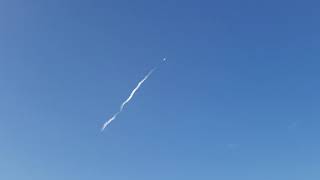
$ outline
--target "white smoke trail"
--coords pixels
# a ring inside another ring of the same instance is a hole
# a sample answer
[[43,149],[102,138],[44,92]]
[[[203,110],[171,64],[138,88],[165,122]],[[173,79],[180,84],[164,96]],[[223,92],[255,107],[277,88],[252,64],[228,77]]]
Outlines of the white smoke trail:
[[[119,111],[115,113],[112,117],[103,124],[101,131],[103,131],[112,121],[116,119],[118,115],[122,112],[127,103],[130,102],[130,101],[133,97],[136,92],[141,86],[152,74],[157,68],[158,66],[150,70],[147,74],[137,85],[132,91],[128,98],[121,104]],[[166,57],[165,59],[164,57],[161,63],[161,64],[166,61]]]

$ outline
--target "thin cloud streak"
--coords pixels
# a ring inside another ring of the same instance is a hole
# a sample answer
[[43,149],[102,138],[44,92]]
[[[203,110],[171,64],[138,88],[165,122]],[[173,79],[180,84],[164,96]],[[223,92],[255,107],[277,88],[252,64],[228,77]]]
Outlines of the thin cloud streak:
[[[109,119],[104,123],[101,129],[101,132],[104,131],[104,130],[112,121],[116,119],[118,115],[122,112],[126,105],[126,104],[130,102],[130,101],[134,96],[137,91],[141,86],[152,74],[157,68],[156,66],[155,68],[151,69],[147,74],[137,85],[132,91],[127,99],[122,103],[118,112],[117,112]],[[160,65],[167,60],[165,59],[167,58],[164,58],[161,63]]]

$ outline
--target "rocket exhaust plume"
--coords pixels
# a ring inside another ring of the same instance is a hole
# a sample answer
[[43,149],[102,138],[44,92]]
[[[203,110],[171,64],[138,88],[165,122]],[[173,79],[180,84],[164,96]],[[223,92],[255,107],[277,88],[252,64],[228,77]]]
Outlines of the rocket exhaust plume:
[[130,102],[130,101],[133,97],[137,91],[141,86],[152,74],[158,67],[159,66],[166,61],[166,58],[163,58],[162,62],[157,66],[149,71],[146,75],[137,85],[132,91],[129,96],[121,105],[118,112],[117,112],[109,119],[104,123],[101,129],[101,131],[105,131],[104,130],[112,121],[116,119],[118,115],[122,112],[126,105],[126,104]]

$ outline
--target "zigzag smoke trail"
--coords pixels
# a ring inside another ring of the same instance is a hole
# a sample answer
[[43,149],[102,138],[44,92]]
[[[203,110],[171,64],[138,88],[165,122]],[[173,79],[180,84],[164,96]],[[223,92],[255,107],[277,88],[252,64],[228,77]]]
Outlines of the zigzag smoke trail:
[[[130,101],[133,97],[137,91],[141,86],[152,74],[158,67],[159,65],[158,66],[150,70],[147,74],[137,85],[132,91],[128,98],[122,103],[118,112],[117,112],[109,119],[103,124],[101,131],[105,131],[104,130],[112,121],[116,119],[118,115],[122,112],[127,103],[130,102]],[[164,58],[161,63],[160,65],[167,60],[165,59],[167,58]]]

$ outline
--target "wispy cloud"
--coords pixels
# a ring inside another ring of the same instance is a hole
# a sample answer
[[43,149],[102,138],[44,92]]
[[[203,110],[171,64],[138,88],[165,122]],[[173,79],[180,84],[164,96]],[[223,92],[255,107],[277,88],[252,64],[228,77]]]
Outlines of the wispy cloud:
[[[147,74],[137,85],[132,91],[127,99],[122,103],[118,112],[117,112],[109,119],[104,123],[101,129],[101,131],[105,131],[104,130],[112,121],[116,119],[118,115],[122,112],[126,105],[126,104],[130,102],[130,101],[133,97],[137,91],[141,86],[152,74],[158,67],[158,66],[150,70]],[[161,64],[166,61],[166,57],[165,59],[164,57],[161,63]]]

